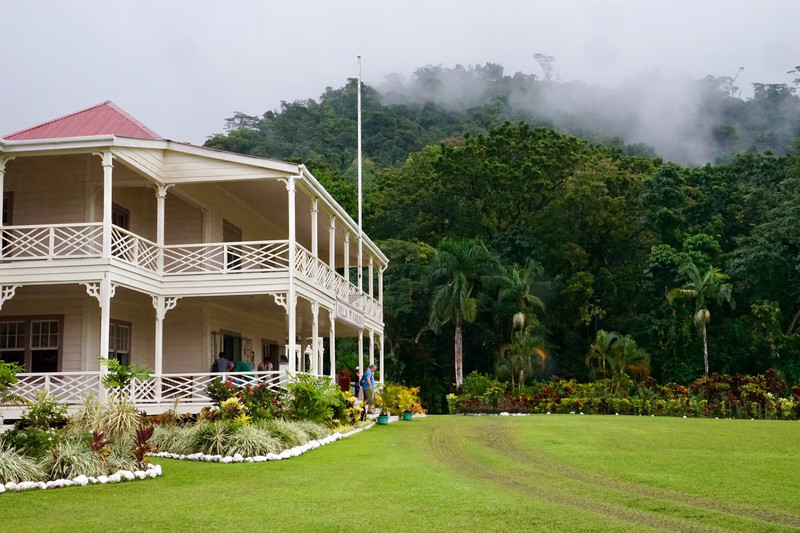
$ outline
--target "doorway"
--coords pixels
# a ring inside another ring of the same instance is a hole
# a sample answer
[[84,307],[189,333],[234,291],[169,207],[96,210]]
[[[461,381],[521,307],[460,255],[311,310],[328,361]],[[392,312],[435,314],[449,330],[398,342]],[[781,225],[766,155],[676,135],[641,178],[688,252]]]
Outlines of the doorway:
[[225,353],[227,359],[234,362],[241,361],[242,359],[242,338],[240,335],[223,333],[222,351]]

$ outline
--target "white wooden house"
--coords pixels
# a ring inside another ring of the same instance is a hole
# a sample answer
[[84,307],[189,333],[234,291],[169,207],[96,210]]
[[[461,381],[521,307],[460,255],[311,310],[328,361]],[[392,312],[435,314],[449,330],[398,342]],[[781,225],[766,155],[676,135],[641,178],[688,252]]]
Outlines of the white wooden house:
[[257,379],[277,384],[285,382],[288,372],[335,373],[335,341],[324,355],[322,338],[359,337],[359,360],[383,365],[382,275],[388,260],[303,165],[235,154],[163,139],[110,101],[0,139],[0,189],[3,198],[0,255],[0,359],[19,362],[26,368],[15,391],[29,397],[42,387],[72,405],[90,390],[101,391],[99,356],[116,357],[126,364],[146,365],[155,371],[151,380],[134,384],[136,404],[151,413],[172,407],[177,397],[185,411],[207,404],[203,389],[216,376],[208,371],[218,351],[254,365],[267,357],[276,370],[257,374]]

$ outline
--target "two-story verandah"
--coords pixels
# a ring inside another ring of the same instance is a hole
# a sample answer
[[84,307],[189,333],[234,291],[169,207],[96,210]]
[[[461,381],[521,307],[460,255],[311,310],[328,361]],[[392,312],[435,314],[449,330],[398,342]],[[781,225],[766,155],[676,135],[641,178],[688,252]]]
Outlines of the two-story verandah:
[[[225,351],[230,358],[257,364],[264,356],[272,361],[275,371],[257,375],[258,380],[282,383],[289,372],[322,373],[326,362],[332,376],[335,372],[335,337],[359,337],[359,359],[383,365],[382,275],[388,260],[304,166],[235,154],[164,140],[110,102],[0,139],[0,190],[3,194],[0,257],[0,359],[19,361],[25,368],[16,391],[28,397],[43,387],[73,405],[89,390],[100,390],[98,355],[114,356],[126,363],[147,365],[155,371],[151,381],[135,384],[134,396],[138,404],[153,413],[173,406],[176,397],[184,409],[192,410],[208,402],[202,390],[214,376],[207,371],[217,352]],[[323,354],[322,337],[330,338],[328,354]]]

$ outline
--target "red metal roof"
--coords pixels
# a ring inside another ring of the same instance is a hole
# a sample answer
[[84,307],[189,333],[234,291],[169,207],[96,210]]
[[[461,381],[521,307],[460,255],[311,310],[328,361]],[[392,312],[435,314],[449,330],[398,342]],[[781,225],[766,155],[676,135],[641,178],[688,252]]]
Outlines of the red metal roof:
[[6,136],[4,140],[29,140],[50,139],[104,135],[113,135],[133,138],[163,140],[163,138],[148,128],[136,119],[110,101],[106,101],[97,105]]

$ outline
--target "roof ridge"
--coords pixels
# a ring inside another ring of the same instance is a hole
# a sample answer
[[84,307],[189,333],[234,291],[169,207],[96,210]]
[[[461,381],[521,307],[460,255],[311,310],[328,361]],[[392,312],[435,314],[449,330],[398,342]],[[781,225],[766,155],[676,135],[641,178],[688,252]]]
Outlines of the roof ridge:
[[[67,121],[73,117],[105,107],[115,113],[150,137],[157,140],[164,140],[164,138],[156,133],[130,114],[115,104],[110,99],[105,101],[78,111],[64,115],[42,123],[15,132],[1,137],[4,139],[13,140],[13,138],[35,130],[42,130],[47,128],[60,122]],[[127,135],[117,135],[123,137]]]
[[152,130],[126,111],[112,102],[111,100],[107,100],[100,105],[105,105],[122,115],[127,119],[132,122],[144,131],[150,135],[160,140],[164,140],[164,138]]

